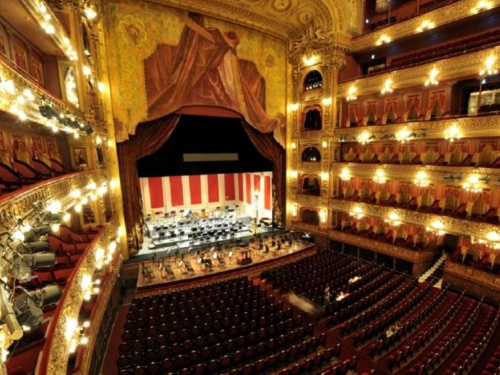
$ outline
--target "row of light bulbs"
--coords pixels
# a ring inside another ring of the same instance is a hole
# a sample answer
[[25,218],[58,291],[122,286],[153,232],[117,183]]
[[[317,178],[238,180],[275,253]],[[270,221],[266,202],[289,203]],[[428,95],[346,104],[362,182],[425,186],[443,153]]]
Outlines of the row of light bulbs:
[[[474,193],[479,193],[483,190],[480,184],[483,182],[487,182],[489,180],[487,178],[483,178],[477,173],[473,173],[468,175],[466,181],[462,184],[462,188],[467,191]],[[425,170],[421,170],[417,172],[417,173],[413,181],[414,184],[419,187],[425,187],[429,186],[431,182],[429,176]],[[389,181],[385,174],[384,170],[380,168],[376,170],[374,175],[372,179],[375,183],[383,184]],[[342,181],[350,181],[352,177],[351,173],[348,167],[343,167],[340,172],[339,176]]]
[[[485,59],[483,68],[478,72],[481,77],[487,76],[494,75],[498,73],[498,69],[495,68],[496,56],[492,53]],[[439,84],[437,77],[439,73],[438,69],[434,67],[430,70],[429,74],[424,83],[424,86],[435,86]],[[382,95],[394,92],[393,85],[393,79],[389,76],[384,82],[380,92]],[[350,85],[348,89],[345,97],[347,101],[352,101],[357,99],[356,92],[357,94],[357,87],[354,85]]]

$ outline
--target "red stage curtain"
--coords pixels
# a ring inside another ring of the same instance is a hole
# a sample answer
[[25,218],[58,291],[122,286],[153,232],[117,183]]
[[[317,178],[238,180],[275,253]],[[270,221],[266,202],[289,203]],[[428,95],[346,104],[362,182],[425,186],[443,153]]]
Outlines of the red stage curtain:
[[208,202],[210,203],[215,202],[219,202],[219,188],[218,175],[216,174],[210,174],[212,175],[207,175],[208,195]]
[[183,107],[200,106],[221,107],[233,110],[241,114],[246,121],[261,132],[271,132],[285,122],[284,114],[279,114],[272,120],[265,111],[265,83],[253,62],[241,60],[237,57],[236,48],[239,42],[239,37],[234,31],[224,32],[218,29],[204,27],[203,16],[189,12],[188,16],[179,16],[185,25],[177,46],[160,45],[144,62],[144,66],[148,107],[148,119],[153,120],[175,112]]
[[163,188],[162,177],[150,177],[148,180],[150,194],[151,200],[151,208],[162,208],[166,205],[164,203],[163,192]]
[[138,251],[142,242],[142,226],[143,222],[142,201],[140,194],[139,178],[136,164],[137,160],[153,153],[159,149],[171,135],[177,124],[180,116],[175,114],[153,121],[142,124],[136,128],[136,134],[132,136],[125,142],[117,143],[118,165],[119,163],[121,185],[123,200],[123,209],[128,238],[129,251],[131,256]]

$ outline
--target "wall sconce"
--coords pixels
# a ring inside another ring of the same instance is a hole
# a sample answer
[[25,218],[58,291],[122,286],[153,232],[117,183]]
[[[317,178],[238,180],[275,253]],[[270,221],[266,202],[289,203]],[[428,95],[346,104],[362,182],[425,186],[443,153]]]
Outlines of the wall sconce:
[[293,178],[298,178],[299,173],[298,172],[297,170],[290,170],[290,176]]
[[85,331],[90,325],[90,321],[85,321],[82,325],[78,325],[77,319],[71,317],[66,323],[66,336],[70,341],[69,352],[74,353],[79,345],[86,345],[88,342],[88,337],[85,336]]
[[376,183],[380,184],[384,184],[387,180],[385,173],[382,169],[377,169],[373,178],[373,181]]
[[325,148],[329,147],[328,146],[328,141],[323,141],[322,143],[322,147]]
[[361,207],[357,206],[355,207],[354,207],[352,211],[348,214],[356,219],[361,219],[364,217],[364,213]]
[[500,249],[500,235],[499,233],[495,231],[490,231],[492,232],[487,233],[486,238],[487,242],[495,249]]
[[425,83],[423,84],[426,86],[434,85],[432,86],[434,86],[438,84],[439,82],[436,78],[439,72],[436,68],[433,68],[429,73],[429,77]]
[[328,178],[329,174],[326,172],[321,172],[320,176],[322,180],[326,181]]
[[320,220],[322,224],[326,223],[326,211],[324,210],[320,210],[319,214]]
[[498,73],[498,70],[494,68],[494,63],[495,65],[496,57],[493,55],[489,55],[491,56],[488,56],[485,62],[484,69],[479,72],[480,77],[481,76],[485,76],[494,75]]
[[422,21],[421,25],[417,27],[416,31],[419,32],[425,31],[426,30],[433,29],[435,26],[434,22],[428,21],[429,20],[425,20],[423,21]]
[[304,65],[309,66],[311,66],[317,63],[319,59],[320,58],[316,55],[312,55],[310,56],[303,56],[302,60],[303,60]]
[[484,182],[488,183],[490,179],[486,178],[480,178],[478,173],[473,173],[468,176],[466,181],[462,186],[463,189],[472,193],[479,193],[483,191],[482,187],[480,187],[480,182]]
[[385,34],[384,34],[379,37],[380,38],[376,41],[376,45],[379,46],[383,44],[387,44],[391,42],[391,38]]
[[296,217],[298,212],[298,205],[296,204],[292,204],[291,207],[291,213],[292,217]]
[[455,139],[459,140],[458,139],[462,138],[462,134],[461,134],[460,130],[457,125],[453,125],[444,131],[444,137],[445,139],[451,141],[449,142],[454,142]]
[[347,181],[351,180],[351,176],[350,171],[348,167],[343,167],[345,168],[342,168],[340,175],[339,175],[341,180],[343,181]]
[[388,218],[384,220],[387,223],[392,226],[398,227],[401,223],[399,215],[395,212],[391,212],[388,217]]
[[374,140],[375,136],[366,131],[365,131],[358,135],[357,140],[359,143],[364,144],[369,143],[373,138]]
[[381,91],[381,94],[391,93],[393,92],[392,85],[393,82],[392,79],[388,78],[384,83],[384,86]]
[[288,106],[288,110],[292,112],[297,111],[299,108],[299,104],[297,103],[292,103],[294,104],[289,104]]
[[291,149],[294,150],[298,147],[297,146],[296,142],[292,142],[291,145]]
[[413,182],[414,182],[415,185],[421,187],[426,187],[429,185],[430,181],[429,181],[427,173],[424,171],[419,171],[416,176]]
[[406,129],[402,129],[395,134],[395,137],[399,142],[404,143],[411,140],[416,134],[414,133],[410,133],[410,131],[409,130],[405,128]]
[[426,227],[426,231],[430,232],[437,236],[441,236],[445,234],[443,222],[439,220],[435,220],[429,224],[431,225]]
[[347,92],[346,99],[348,101],[352,101],[357,99],[356,92],[357,92],[357,88],[354,86],[350,86]]
[[471,11],[472,14],[476,14],[484,10],[488,10],[492,8],[492,4],[488,1],[482,0],[480,0],[475,7],[472,8]]
[[323,98],[322,101],[323,105],[327,106],[331,105],[332,101],[332,98],[330,97],[328,98]]

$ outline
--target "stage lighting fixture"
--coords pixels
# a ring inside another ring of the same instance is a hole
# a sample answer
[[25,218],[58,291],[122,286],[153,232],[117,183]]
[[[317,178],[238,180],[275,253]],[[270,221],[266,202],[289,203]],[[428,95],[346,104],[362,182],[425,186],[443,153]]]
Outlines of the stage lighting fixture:
[[43,308],[58,302],[62,295],[62,289],[57,285],[49,285],[41,289],[35,291],[29,292],[24,289],[21,289],[23,293],[13,299],[13,310],[17,318],[18,323],[25,329],[33,329],[39,327],[43,321]]
[[52,231],[51,226],[47,225],[43,226],[41,226],[36,228],[32,228],[24,233],[24,243],[29,243],[39,241],[40,237],[52,233]]
[[35,241],[37,242],[24,243],[20,244],[16,249],[19,253],[24,254],[31,254],[45,252],[50,252],[50,243],[47,241]]
[[17,279],[21,282],[27,282],[36,277],[32,275],[32,270],[54,266],[56,263],[56,255],[52,253],[38,253],[36,254],[27,254],[23,255],[19,254],[13,254],[10,260],[7,258],[5,259],[11,263],[10,275]]

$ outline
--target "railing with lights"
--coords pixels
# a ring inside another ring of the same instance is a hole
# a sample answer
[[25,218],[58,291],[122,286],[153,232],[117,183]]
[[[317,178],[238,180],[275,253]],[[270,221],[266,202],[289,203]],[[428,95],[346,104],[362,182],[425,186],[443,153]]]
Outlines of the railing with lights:
[[54,132],[63,131],[70,134],[77,134],[88,135],[93,133],[93,129],[89,123],[85,118],[83,113],[71,108],[66,104],[53,96],[34,83],[19,74],[7,65],[0,63],[0,109],[17,116],[21,121],[30,120],[46,126]]

